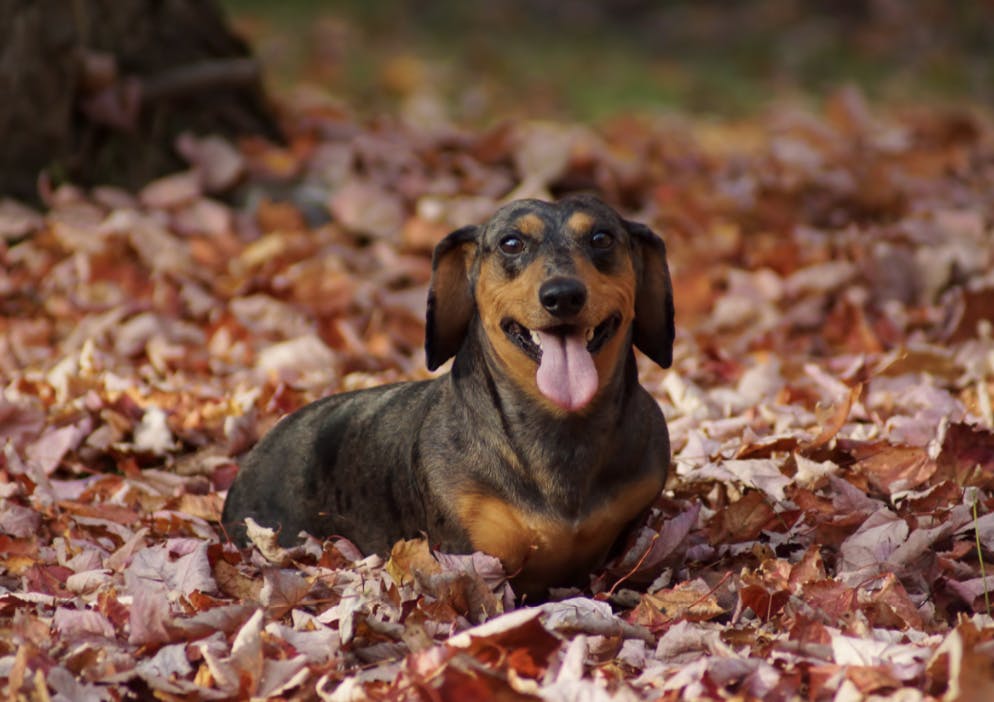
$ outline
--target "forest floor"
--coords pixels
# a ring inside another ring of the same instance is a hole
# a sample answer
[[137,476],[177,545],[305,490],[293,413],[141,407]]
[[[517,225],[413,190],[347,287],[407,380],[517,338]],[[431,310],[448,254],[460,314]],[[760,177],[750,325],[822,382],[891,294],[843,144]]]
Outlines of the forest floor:
[[[178,145],[191,167],[134,191],[42,185],[44,210],[0,201],[0,689],[9,699],[543,699],[994,700],[994,623],[990,609],[994,532],[994,122],[979,110],[928,107],[883,111],[845,88],[814,109],[779,108],[743,121],[618,117],[593,126],[518,118],[474,129],[388,117],[361,120],[314,92],[297,93],[282,104],[288,144],[186,137]],[[543,605],[517,601],[498,561],[486,555],[434,555],[422,540],[399,544],[389,558],[361,554],[344,538],[280,549],[264,531],[243,551],[228,542],[216,523],[239,456],[285,413],[333,392],[428,376],[422,349],[431,248],[447,231],[484,220],[508,198],[556,196],[591,190],[666,239],[678,317],[674,366],[662,371],[640,356],[641,379],[666,414],[674,452],[670,480],[645,519],[584,588],[558,591]]]

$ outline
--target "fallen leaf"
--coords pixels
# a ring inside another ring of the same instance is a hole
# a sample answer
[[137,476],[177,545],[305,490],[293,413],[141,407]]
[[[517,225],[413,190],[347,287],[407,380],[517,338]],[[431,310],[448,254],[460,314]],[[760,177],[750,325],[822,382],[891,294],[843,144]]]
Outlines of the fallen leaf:
[[390,557],[385,566],[386,572],[399,584],[414,582],[418,575],[426,576],[440,573],[443,569],[432,555],[425,538],[405,541],[399,541],[393,546]]
[[139,199],[144,206],[154,209],[163,209],[175,207],[192,201],[201,195],[200,176],[194,171],[188,171],[162,177],[146,185],[139,194]]
[[702,581],[691,581],[679,584],[673,588],[661,590],[651,594],[644,595],[642,601],[648,606],[656,609],[664,614],[670,621],[678,618],[690,621],[705,621],[725,614],[725,609],[720,606],[713,592]]
[[754,540],[770,523],[776,516],[766,497],[760,491],[750,491],[737,501],[729,505],[719,512],[709,525],[709,537],[712,544],[745,542]]

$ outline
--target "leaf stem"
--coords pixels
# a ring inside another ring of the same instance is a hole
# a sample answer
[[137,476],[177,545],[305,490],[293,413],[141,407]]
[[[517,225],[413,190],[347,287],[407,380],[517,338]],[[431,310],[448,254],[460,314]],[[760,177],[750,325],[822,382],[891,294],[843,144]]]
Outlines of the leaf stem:
[[972,511],[974,522],[974,526],[976,545],[980,568],[980,572],[984,585],[984,595],[987,615],[991,617],[991,607],[990,596],[986,576],[985,565],[983,556],[979,531],[977,527],[978,519],[978,511],[977,504],[979,500],[975,499],[972,504]]

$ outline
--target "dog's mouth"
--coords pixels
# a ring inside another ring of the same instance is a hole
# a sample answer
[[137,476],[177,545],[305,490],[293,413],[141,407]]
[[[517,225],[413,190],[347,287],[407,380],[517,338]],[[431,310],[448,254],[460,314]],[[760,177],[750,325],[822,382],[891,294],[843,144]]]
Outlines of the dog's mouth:
[[510,318],[506,319],[501,323],[501,327],[510,340],[535,362],[540,364],[543,354],[543,337],[547,346],[549,337],[565,338],[582,334],[587,351],[592,355],[597,353],[615,334],[620,326],[621,319],[620,314],[615,313],[610,315],[598,325],[586,328],[575,325],[559,325],[546,328],[542,330],[530,329]]
[[505,319],[500,325],[510,340],[538,365],[536,372],[536,382],[540,392],[558,406],[569,411],[575,411],[589,403],[596,393],[599,385],[598,374],[592,357],[618,332],[621,321],[621,314],[613,313],[595,327],[584,327],[577,325],[561,325],[539,329],[529,329],[513,319]]

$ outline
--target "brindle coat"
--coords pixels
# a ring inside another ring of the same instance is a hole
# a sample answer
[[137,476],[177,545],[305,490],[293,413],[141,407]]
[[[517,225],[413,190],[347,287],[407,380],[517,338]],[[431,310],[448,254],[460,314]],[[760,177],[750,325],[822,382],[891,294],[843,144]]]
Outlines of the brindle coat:
[[[621,532],[653,502],[664,484],[670,456],[667,426],[656,402],[638,383],[633,344],[663,368],[670,366],[674,333],[672,292],[663,241],[645,226],[625,220],[593,196],[573,196],[554,204],[535,200],[515,201],[501,208],[486,224],[457,229],[435,248],[427,316],[426,347],[428,367],[434,369],[455,355],[451,371],[433,380],[395,384],[332,396],[308,405],[280,422],[246,457],[224,505],[223,521],[230,535],[244,543],[244,517],[280,529],[279,542],[290,546],[303,530],[316,536],[345,535],[365,552],[388,553],[396,540],[427,534],[431,546],[452,552],[486,551],[500,558],[520,591],[539,595],[549,586],[580,580],[601,562]],[[598,386],[590,403],[575,411],[565,410],[542,394],[536,385],[537,349],[526,338],[530,329],[593,330]],[[584,293],[550,306],[549,287]]]

